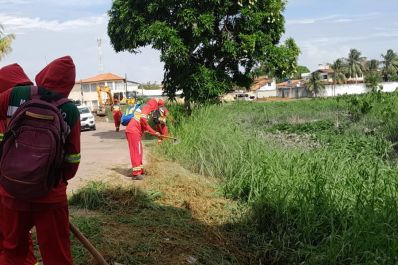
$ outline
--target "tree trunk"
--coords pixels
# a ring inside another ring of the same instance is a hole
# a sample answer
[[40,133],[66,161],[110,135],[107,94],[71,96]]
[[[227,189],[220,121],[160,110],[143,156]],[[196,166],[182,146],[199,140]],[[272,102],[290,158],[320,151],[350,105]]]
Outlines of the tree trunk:
[[189,117],[192,113],[191,103],[189,99],[185,98],[184,102],[184,106],[185,112]]

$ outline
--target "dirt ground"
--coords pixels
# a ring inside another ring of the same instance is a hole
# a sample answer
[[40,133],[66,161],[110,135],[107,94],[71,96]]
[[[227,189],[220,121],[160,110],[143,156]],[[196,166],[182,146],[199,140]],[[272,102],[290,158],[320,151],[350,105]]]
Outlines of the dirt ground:
[[81,131],[81,162],[77,174],[73,179],[69,181],[68,190],[69,195],[90,181],[101,181],[105,182],[110,181],[115,181],[115,178],[108,179],[106,176],[112,175],[115,176],[115,173],[121,177],[116,180],[123,182],[132,182],[129,178],[124,175],[128,174],[127,169],[125,172],[121,172],[119,168],[130,168],[130,159],[128,147],[124,129],[118,132],[115,131],[114,123],[101,122],[97,122],[97,131]]

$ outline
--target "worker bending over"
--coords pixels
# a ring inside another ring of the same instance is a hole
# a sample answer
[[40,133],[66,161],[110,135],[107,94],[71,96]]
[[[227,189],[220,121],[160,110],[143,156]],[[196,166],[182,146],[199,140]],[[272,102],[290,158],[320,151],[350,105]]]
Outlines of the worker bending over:
[[[168,113],[168,112],[167,108],[163,106],[164,107],[161,107],[153,113],[152,117],[155,124],[155,130],[160,133],[161,136],[168,136],[168,128],[166,124],[166,120]],[[162,142],[162,138],[158,138],[158,144],[161,144]]]
[[164,106],[164,101],[160,99],[151,99],[140,109],[136,109],[134,116],[130,121],[127,126],[126,131],[126,139],[127,137],[130,152],[130,156],[133,169],[132,176],[133,180],[142,180],[144,175],[143,160],[143,146],[141,140],[144,132],[148,132],[150,134],[154,136],[160,136],[160,133],[155,131],[148,123],[148,117],[155,111]]

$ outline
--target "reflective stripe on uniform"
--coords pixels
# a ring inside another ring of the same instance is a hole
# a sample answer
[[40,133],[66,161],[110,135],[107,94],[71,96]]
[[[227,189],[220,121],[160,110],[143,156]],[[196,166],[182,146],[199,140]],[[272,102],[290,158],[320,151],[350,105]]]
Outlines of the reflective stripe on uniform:
[[133,167],[133,171],[139,171],[143,169],[143,168],[142,164],[141,166],[135,167]]
[[140,118],[143,117],[144,113],[143,115],[140,111],[136,111],[135,113],[134,111],[134,118],[136,121],[140,121]]
[[2,142],[4,137],[4,134],[2,133],[0,133],[0,142]]
[[69,163],[80,163],[81,156],[80,153],[78,154],[67,154],[65,157],[65,161]]

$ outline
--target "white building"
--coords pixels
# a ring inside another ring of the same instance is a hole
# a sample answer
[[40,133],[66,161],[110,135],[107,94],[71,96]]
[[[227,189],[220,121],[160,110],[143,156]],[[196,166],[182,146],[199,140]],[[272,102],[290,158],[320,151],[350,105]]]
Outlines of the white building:
[[276,97],[277,95],[276,83],[274,79],[270,79],[266,77],[262,76],[264,77],[259,77],[254,80],[252,85],[249,89],[254,92],[256,98]]
[[[99,105],[98,100],[97,86],[104,87],[109,87],[111,91],[113,97],[120,100],[124,98],[132,98],[136,93],[139,94],[140,93],[138,87],[139,83],[132,81],[127,80],[124,78],[111,73],[104,73],[106,74],[101,74],[85,79],[78,81],[73,88],[69,97],[73,100],[78,100],[86,105],[94,111]],[[106,93],[103,93],[102,98],[103,96],[104,101],[107,97]]]

